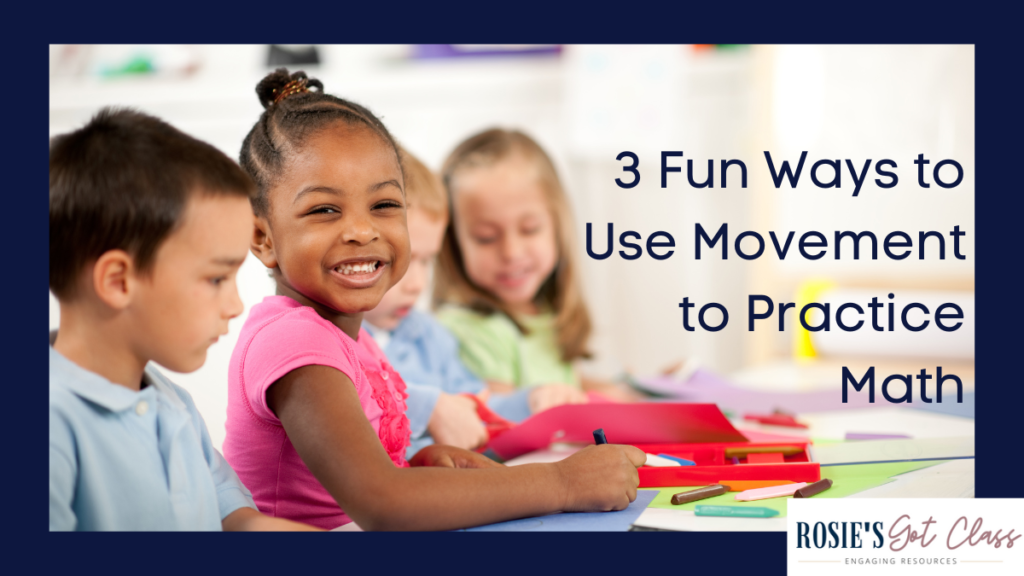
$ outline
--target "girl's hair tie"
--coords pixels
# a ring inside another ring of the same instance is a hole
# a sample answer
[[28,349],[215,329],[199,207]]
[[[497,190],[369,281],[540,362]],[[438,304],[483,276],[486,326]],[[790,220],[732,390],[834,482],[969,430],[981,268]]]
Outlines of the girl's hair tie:
[[277,104],[286,98],[295,94],[308,92],[307,84],[308,80],[304,78],[292,81],[280,88],[273,90],[274,96],[274,103]]

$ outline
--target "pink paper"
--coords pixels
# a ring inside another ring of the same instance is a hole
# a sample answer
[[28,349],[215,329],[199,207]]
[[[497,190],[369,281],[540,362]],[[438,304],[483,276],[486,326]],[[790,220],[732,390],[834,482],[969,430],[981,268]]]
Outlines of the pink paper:
[[553,442],[580,442],[593,443],[593,430],[603,428],[610,443],[632,444],[645,443],[744,442],[748,439],[735,429],[715,404],[661,403],[605,404],[582,404],[558,406],[535,415],[490,441],[489,447],[502,458],[507,459],[547,447]]
[[779,497],[791,496],[798,490],[807,485],[806,482],[797,483],[747,490],[736,494],[735,501],[751,501]]

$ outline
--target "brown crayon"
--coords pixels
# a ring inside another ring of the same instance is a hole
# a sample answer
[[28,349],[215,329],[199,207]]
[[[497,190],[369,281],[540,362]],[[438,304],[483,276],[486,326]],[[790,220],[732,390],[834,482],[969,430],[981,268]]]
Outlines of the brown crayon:
[[724,449],[724,453],[725,457],[745,457],[749,454],[754,453],[780,453],[786,456],[799,454],[805,451],[804,447],[798,446],[748,446],[744,447],[728,447]]
[[704,499],[723,494],[728,491],[728,487],[718,484],[708,486],[690,491],[679,493],[672,496],[671,501],[672,505],[679,505],[695,501]]
[[831,479],[823,479],[808,485],[798,490],[794,494],[793,498],[808,498],[829,489],[833,483]]

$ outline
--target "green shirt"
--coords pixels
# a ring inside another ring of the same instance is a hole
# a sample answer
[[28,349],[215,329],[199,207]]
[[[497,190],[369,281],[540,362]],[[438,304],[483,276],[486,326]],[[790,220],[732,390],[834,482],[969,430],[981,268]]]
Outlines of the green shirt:
[[456,336],[460,344],[460,355],[463,363],[481,379],[509,383],[519,387],[526,387],[557,383],[580,386],[571,363],[562,361],[555,332],[554,315],[548,312],[530,316],[523,316],[520,320],[530,333],[524,336],[509,318],[500,312],[484,315],[462,307],[447,306],[439,311],[437,318]]

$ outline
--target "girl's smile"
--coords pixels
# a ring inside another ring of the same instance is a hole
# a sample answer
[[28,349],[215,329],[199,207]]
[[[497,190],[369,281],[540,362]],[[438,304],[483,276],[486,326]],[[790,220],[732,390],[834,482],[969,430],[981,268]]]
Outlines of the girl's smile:
[[499,272],[496,277],[496,281],[501,285],[507,288],[512,289],[518,288],[528,281],[532,279],[536,272],[536,267],[530,267],[525,269],[521,268],[515,270]]
[[340,263],[332,267],[332,271],[340,284],[344,287],[354,289],[367,288],[373,286],[383,277],[386,264],[383,260],[375,257],[367,258],[353,258]]

